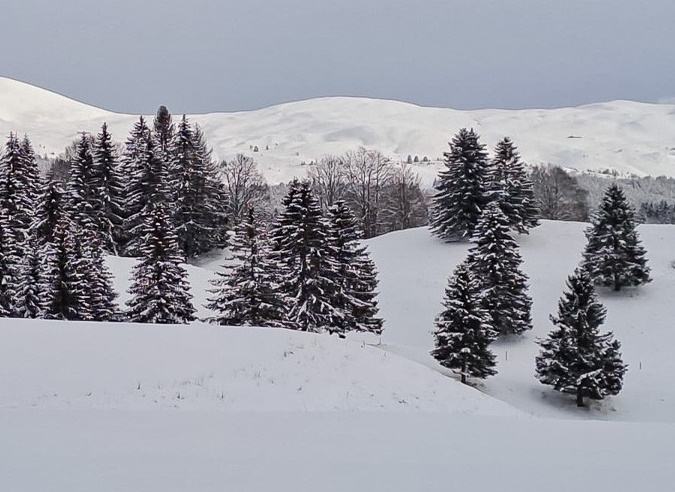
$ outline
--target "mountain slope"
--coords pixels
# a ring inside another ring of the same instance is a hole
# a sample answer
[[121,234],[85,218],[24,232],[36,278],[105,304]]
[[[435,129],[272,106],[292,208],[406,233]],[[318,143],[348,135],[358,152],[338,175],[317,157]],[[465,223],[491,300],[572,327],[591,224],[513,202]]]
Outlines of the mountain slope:
[[[402,102],[357,98],[333,97],[287,103],[255,111],[198,115],[191,118],[202,126],[217,158],[229,158],[240,152],[254,155],[259,162],[262,171],[271,182],[286,181],[294,175],[304,175],[305,169],[299,164],[320,158],[326,154],[338,154],[361,145],[378,149],[395,158],[405,160],[408,155],[440,159],[453,134],[461,127],[473,127],[482,135],[483,141],[491,147],[505,135],[511,136],[519,147],[526,161],[532,164],[551,163],[581,170],[615,169],[623,173],[675,176],[675,106],[619,101],[568,108],[544,110],[491,110],[469,111],[422,107]],[[104,120],[108,123],[116,140],[123,142],[137,116],[116,114],[76,102],[42,89],[0,77],[0,133],[5,134],[11,131],[28,134],[41,154],[58,153],[81,131],[97,132]],[[431,182],[440,164],[435,163],[419,167],[426,181]],[[260,152],[252,151],[256,145]]]

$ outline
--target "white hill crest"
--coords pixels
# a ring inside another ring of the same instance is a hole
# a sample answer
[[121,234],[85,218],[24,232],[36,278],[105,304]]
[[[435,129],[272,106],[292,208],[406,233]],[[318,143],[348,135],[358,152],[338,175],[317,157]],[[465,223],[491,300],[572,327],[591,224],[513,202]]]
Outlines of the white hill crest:
[[[615,101],[570,108],[550,109],[461,111],[451,109],[423,107],[397,101],[344,97],[326,97],[278,105],[254,111],[196,115],[191,118],[202,126],[216,158],[229,158],[240,152],[255,155],[262,171],[271,182],[284,181],[295,175],[305,175],[300,163],[316,160],[327,154],[337,154],[362,146],[378,149],[394,158],[404,160],[410,155],[433,160],[441,157],[454,133],[461,127],[474,127],[482,136],[482,141],[491,147],[506,134],[512,138],[529,164],[551,163],[580,170],[615,169],[621,173],[675,176],[675,105]],[[6,78],[0,78],[0,131],[4,136],[11,131],[28,134],[40,154],[58,154],[81,131],[97,132],[104,120],[108,123],[115,139],[123,143],[137,116],[114,113],[80,103],[46,90]],[[420,168],[428,181],[435,175],[438,163]]]

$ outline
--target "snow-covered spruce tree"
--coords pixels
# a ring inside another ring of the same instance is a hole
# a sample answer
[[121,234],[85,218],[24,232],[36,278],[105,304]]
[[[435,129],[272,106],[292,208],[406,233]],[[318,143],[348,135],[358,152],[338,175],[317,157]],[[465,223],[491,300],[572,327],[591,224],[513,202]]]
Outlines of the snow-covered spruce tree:
[[498,333],[492,328],[492,319],[484,307],[479,287],[466,263],[460,263],[448,281],[443,302],[444,310],[435,318],[435,348],[430,353],[443,366],[460,372],[461,382],[466,384],[468,377],[475,377],[483,379],[496,373],[495,367],[496,363],[494,354],[490,351],[489,346],[496,338]]
[[129,321],[144,323],[178,324],[187,323],[195,319],[194,315],[195,309],[191,301],[192,298],[185,268],[181,264],[183,259],[178,247],[177,240],[167,203],[163,200],[152,200],[143,212],[140,260],[132,269],[132,283],[128,291],[133,297],[126,303],[129,308],[127,315]]
[[116,321],[120,319],[120,313],[116,302],[117,294],[113,288],[112,279],[112,274],[105,263],[102,236],[99,231],[87,231],[84,233],[87,240],[84,250],[86,265],[86,273],[88,280],[88,287],[89,307],[90,313],[88,319],[95,321]]
[[221,244],[224,236],[224,225],[226,218],[226,201],[220,188],[216,168],[200,130],[192,127],[184,115],[177,127],[172,143],[173,159],[170,166],[174,189],[172,195],[174,201],[174,219],[179,246],[187,258],[195,257],[208,251]]
[[334,306],[339,287],[335,280],[335,264],[332,260],[327,242],[327,227],[317,201],[314,197],[309,182],[295,180],[289,184],[289,190],[283,202],[284,209],[279,215],[271,232],[272,256],[280,275],[279,294],[289,302],[286,327],[303,331],[319,332],[342,324],[343,313]]
[[450,144],[450,151],[444,153],[446,168],[439,173],[436,186],[437,192],[433,199],[430,225],[433,233],[442,239],[453,241],[471,236],[486,202],[485,188],[488,168],[487,154],[484,145],[479,142],[479,137],[472,129],[468,130],[464,128],[455,136]]
[[349,331],[360,331],[381,334],[383,321],[376,316],[378,311],[376,296],[378,283],[375,265],[370,258],[366,248],[360,244],[361,234],[355,217],[346,202],[338,199],[328,210],[328,240],[329,250],[336,267],[334,280],[339,286],[335,298],[333,306],[343,312],[343,318],[335,320],[340,323],[328,327],[328,331],[342,336]]
[[84,248],[87,239],[78,223],[65,214],[59,214],[53,233],[53,241],[44,245],[42,250],[43,258],[43,270],[45,286],[44,304],[44,317],[51,319],[74,320],[87,320],[92,319],[90,307],[90,271]]
[[541,383],[552,386],[556,391],[576,395],[577,406],[584,407],[584,397],[599,400],[609,395],[615,395],[620,392],[627,367],[621,360],[620,343],[613,339],[612,333],[598,333],[598,327],[605,321],[606,309],[598,302],[590,277],[584,269],[577,269],[567,282],[568,289],[559,300],[557,317],[550,317],[556,327],[545,340],[539,342],[542,349],[536,360],[536,375]]
[[24,253],[20,267],[20,274],[18,284],[15,293],[15,312],[16,316],[26,318],[40,318],[44,316],[45,306],[45,300],[47,296],[47,290],[45,282],[44,267],[41,257],[42,248],[38,244],[37,237],[33,236],[28,238],[24,246]]
[[487,195],[490,201],[498,201],[512,228],[521,233],[527,233],[529,229],[539,225],[539,211],[536,205],[532,183],[526,171],[516,147],[509,138],[505,138],[497,144],[488,175]]
[[172,120],[172,116],[166,106],[162,105],[158,108],[153,124],[153,133],[157,143],[157,146],[164,155],[164,159],[168,162],[170,159],[171,148],[174,132],[175,134],[175,126]]
[[0,208],[0,317],[15,316],[16,285],[20,275],[19,269],[20,265],[20,258],[18,255],[18,249],[15,244],[15,236],[11,233],[9,216],[3,208]]
[[141,255],[141,243],[143,235],[143,218],[147,209],[151,206],[152,202],[161,201],[166,202],[169,195],[167,179],[168,173],[167,164],[163,161],[148,127],[142,116],[134,127],[126,143],[126,149],[123,156],[121,169],[125,176],[124,189],[122,196],[123,205],[122,214],[123,223],[121,240],[123,244],[120,252],[127,256],[136,256]]
[[597,212],[591,218],[591,226],[587,229],[586,234],[588,241],[584,253],[583,267],[588,271],[594,283],[610,287],[617,291],[626,286],[637,286],[651,281],[647,264],[646,252],[640,242],[637,231],[634,208],[628,202],[622,189],[614,183],[607,190]]
[[94,212],[94,220],[96,224],[96,229],[100,231],[103,249],[108,252],[117,253],[117,246],[115,240],[117,228],[121,226],[120,205],[122,198],[122,190],[123,186],[119,168],[120,164],[116,149],[105,122],[94,140],[92,152],[93,156],[93,168],[92,179],[96,198]]
[[97,230],[98,224],[94,220],[97,199],[93,176],[94,170],[94,163],[92,151],[93,144],[92,137],[82,132],[81,138],[77,141],[74,155],[70,163],[70,175],[66,186],[65,201],[65,207],[71,220],[75,221],[79,228],[86,230]]
[[483,305],[490,315],[492,328],[501,334],[520,334],[532,328],[531,317],[531,299],[527,293],[527,276],[519,269],[522,262],[518,246],[511,233],[508,220],[496,202],[491,202],[485,209],[477,225],[472,238],[474,244],[469,251],[467,261],[471,272],[477,280],[479,289],[483,296]]
[[42,185],[42,189],[38,196],[35,212],[34,222],[31,226],[31,234],[34,235],[39,246],[54,242],[54,231],[65,206],[64,199],[65,192],[59,180],[48,180]]
[[206,306],[217,313],[210,321],[221,325],[240,326],[240,325],[281,327],[285,318],[286,306],[284,300],[275,289],[278,285],[279,279],[275,277],[277,270],[270,262],[266,234],[255,213],[251,206],[248,212],[236,228],[234,238],[231,246],[233,253],[233,263],[224,266],[222,271],[216,273],[216,278],[211,281],[215,288],[210,291],[213,295]]

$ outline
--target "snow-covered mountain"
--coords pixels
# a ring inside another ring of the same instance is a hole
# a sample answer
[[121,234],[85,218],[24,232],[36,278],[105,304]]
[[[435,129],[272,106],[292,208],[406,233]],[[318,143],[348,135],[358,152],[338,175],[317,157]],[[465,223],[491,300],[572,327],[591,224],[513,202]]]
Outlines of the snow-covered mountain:
[[[622,173],[675,176],[675,105],[615,101],[570,108],[553,109],[460,111],[451,109],[422,107],[402,102],[359,98],[329,97],[283,104],[255,111],[195,115],[192,119],[202,126],[217,158],[229,158],[240,152],[254,155],[270,183],[285,181],[296,175],[305,175],[300,163],[316,160],[327,154],[339,154],[359,146],[375,148],[395,158],[405,160],[408,155],[438,159],[447,148],[447,143],[460,127],[474,127],[482,136],[483,141],[491,147],[505,135],[512,137],[529,164],[551,163],[580,170],[615,169]],[[118,141],[124,141],[137,116],[114,113],[80,103],[40,88],[5,78],[0,78],[0,133],[6,134],[11,131],[28,134],[40,154],[59,153],[81,131],[96,132],[105,120]],[[433,163],[427,166],[420,165],[421,174],[430,182],[439,166]]]

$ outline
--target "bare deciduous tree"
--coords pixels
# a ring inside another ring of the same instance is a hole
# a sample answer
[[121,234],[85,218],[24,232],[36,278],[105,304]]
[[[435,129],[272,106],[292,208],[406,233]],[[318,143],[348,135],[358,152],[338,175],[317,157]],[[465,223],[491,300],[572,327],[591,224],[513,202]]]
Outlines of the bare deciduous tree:
[[382,211],[384,226],[387,231],[400,230],[424,225],[428,223],[427,197],[421,188],[421,180],[410,164],[402,163],[393,167],[390,179],[384,190],[384,207]]
[[374,237],[381,233],[381,218],[380,214],[382,209],[383,191],[391,179],[393,168],[390,159],[378,151],[361,148],[354,151],[347,152],[343,160],[345,167],[348,184],[347,197],[355,213],[361,224],[365,238]]
[[258,171],[256,161],[252,158],[239,153],[235,158],[229,161],[222,161],[220,165],[220,174],[224,184],[228,202],[227,211],[234,225],[238,224],[246,213],[250,206],[257,207],[262,202],[268,200],[268,186],[262,174]]
[[325,156],[317,163],[310,166],[308,170],[308,177],[312,183],[312,187],[322,209],[326,210],[336,202],[344,198],[347,190],[347,176],[344,161],[342,158],[334,156]]
[[584,221],[588,219],[587,192],[580,187],[576,179],[561,168],[556,166],[541,166],[533,168],[531,176],[535,198],[540,209],[542,218],[556,220]]

